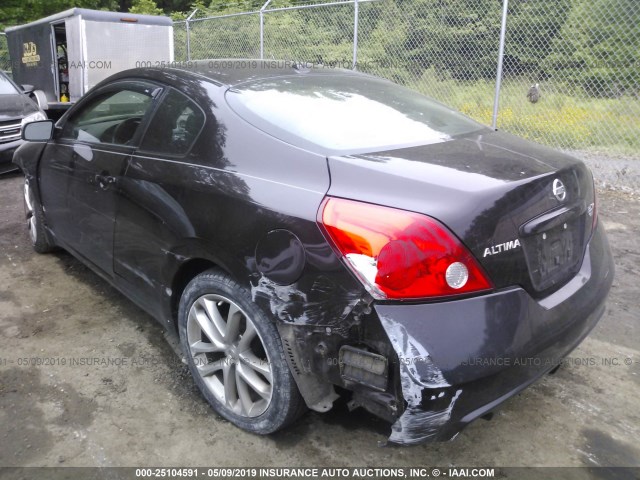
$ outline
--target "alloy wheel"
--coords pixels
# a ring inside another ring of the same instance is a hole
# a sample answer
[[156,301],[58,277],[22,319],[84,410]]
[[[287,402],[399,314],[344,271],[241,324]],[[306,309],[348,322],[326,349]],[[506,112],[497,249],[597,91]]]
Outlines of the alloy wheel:
[[220,403],[237,415],[245,417],[255,417],[263,414],[270,404],[273,391],[273,380],[271,364],[263,342],[253,322],[238,305],[223,296],[208,293],[196,299],[189,311],[187,322],[187,339],[191,357],[198,373],[206,386]]

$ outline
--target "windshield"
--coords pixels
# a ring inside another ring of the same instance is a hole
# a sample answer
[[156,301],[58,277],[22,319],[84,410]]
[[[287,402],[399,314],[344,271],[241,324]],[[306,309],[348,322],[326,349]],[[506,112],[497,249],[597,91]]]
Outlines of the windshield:
[[3,74],[0,74],[0,94],[14,94],[19,93],[16,89],[12,82]]
[[286,142],[306,148],[315,145],[332,151],[351,152],[378,151],[401,146],[430,144],[448,140],[455,136],[478,131],[485,127],[433,100],[418,93],[390,82],[370,77],[346,75],[339,76],[307,75],[303,76],[280,78],[256,82],[229,90],[226,97],[229,104],[243,118],[258,128]]

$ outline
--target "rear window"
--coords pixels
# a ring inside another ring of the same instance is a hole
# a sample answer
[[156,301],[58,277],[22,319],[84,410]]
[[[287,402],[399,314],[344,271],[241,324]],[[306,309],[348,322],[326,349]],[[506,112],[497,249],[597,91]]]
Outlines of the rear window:
[[306,148],[317,146],[327,150],[346,152],[378,151],[403,146],[431,144],[448,140],[456,136],[470,133],[487,128],[435,101],[418,93],[387,81],[359,76],[323,76],[303,75],[299,77],[290,77],[256,82],[231,89],[227,93],[226,98],[231,107],[244,119],[258,128],[286,142]]
[[194,143],[204,124],[205,118],[204,114],[198,106],[183,94],[171,89],[162,101],[146,133],[141,146],[141,150],[155,153],[181,156],[186,154]]

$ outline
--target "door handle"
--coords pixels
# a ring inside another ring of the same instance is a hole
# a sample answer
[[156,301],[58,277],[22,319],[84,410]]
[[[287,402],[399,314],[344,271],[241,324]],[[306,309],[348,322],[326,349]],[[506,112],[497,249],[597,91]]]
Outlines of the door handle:
[[98,185],[102,190],[107,190],[110,186],[115,184],[116,182],[116,177],[115,177],[108,175],[97,174],[94,178],[94,184]]

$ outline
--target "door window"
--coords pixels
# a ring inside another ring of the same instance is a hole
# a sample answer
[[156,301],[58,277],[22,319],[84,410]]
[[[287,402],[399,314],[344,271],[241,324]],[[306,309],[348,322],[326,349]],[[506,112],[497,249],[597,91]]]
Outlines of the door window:
[[135,83],[137,84],[128,84],[100,93],[76,111],[63,127],[62,138],[92,143],[100,143],[132,146],[136,140],[136,135],[143,119],[160,89],[154,86]]
[[150,152],[180,156],[188,153],[198,136],[204,125],[205,115],[197,105],[187,97],[175,90],[171,89],[162,101],[155,114],[146,133],[141,145],[141,150]]

